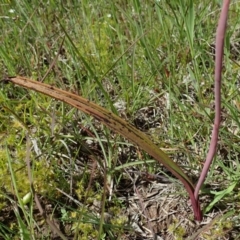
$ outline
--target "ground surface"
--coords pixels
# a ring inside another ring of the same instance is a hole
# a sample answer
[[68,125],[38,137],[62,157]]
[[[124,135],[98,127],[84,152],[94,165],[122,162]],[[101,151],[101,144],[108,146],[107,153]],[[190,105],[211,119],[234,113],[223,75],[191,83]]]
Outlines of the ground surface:
[[[1,83],[0,90],[0,178],[1,182],[0,225],[0,239],[61,239],[48,222],[49,218],[67,239],[236,239],[240,238],[239,201],[239,162],[240,152],[239,141],[240,116],[239,71],[239,20],[240,2],[232,1],[225,47],[225,59],[223,72],[222,109],[222,124],[217,155],[200,196],[204,217],[202,222],[195,222],[186,191],[178,180],[146,153],[123,137],[105,127],[97,120],[60,102],[40,94],[9,84]],[[208,148],[214,116],[213,74],[214,70],[214,43],[216,28],[221,6],[218,1],[203,1],[197,4],[192,1],[133,1],[66,1],[59,3],[55,1],[24,1],[13,3],[0,3],[0,24],[2,31],[0,39],[0,77],[19,75],[43,82],[80,95],[110,110],[149,136],[153,142],[179,164],[195,183],[201,171]],[[33,198],[22,201],[31,190],[27,163],[29,163],[34,187],[44,210],[43,215]]]

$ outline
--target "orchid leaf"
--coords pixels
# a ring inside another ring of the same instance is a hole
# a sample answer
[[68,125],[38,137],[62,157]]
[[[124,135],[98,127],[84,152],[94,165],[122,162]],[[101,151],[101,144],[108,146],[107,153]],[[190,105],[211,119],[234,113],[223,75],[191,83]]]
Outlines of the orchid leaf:
[[191,200],[194,213],[196,220],[201,220],[201,215],[200,206],[198,200],[195,199],[194,194],[194,186],[191,181],[178,165],[174,162],[160,149],[143,133],[130,124],[111,112],[96,104],[82,97],[77,95],[40,82],[34,81],[24,77],[16,76],[18,77],[11,77],[6,80],[29,89],[39,92],[66,103],[92,116],[98,120],[103,124],[107,126],[144,150],[156,160],[160,163],[164,165],[174,175],[180,180],[181,180],[189,194]]
[[122,135],[132,142],[136,144],[165,166],[168,169],[177,177],[180,176],[193,188],[193,185],[188,177],[176,163],[174,162],[161,150],[143,133],[130,124],[111,112],[96,104],[82,97],[43,83],[31,80],[24,77],[18,77],[14,77],[7,79],[18,85],[37,91],[64,102],[69,104],[90,115],[94,117],[102,123],[110,128],[116,132]]

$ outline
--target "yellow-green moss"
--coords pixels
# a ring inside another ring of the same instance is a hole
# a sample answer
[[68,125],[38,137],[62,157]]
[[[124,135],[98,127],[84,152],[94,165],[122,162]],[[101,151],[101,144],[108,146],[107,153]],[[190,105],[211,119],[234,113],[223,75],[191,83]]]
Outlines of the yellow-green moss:
[[116,232],[117,232],[119,233],[117,234],[122,233],[124,232],[124,228],[126,225],[128,221],[128,218],[127,217],[123,215],[118,215],[120,216],[113,217],[110,222],[113,226],[113,230],[114,229],[116,228]]
[[232,221],[228,219],[223,219],[225,220],[220,221],[222,220],[216,222],[207,233],[203,233],[202,236],[203,238],[207,240],[218,239],[216,238],[221,237],[225,236],[227,230],[228,232],[231,228],[232,230],[233,225]]
[[80,234],[79,234],[83,240],[86,239],[86,240],[91,239],[96,239],[98,235],[98,231],[95,229],[94,228],[92,224],[88,223],[80,223],[79,222],[78,227],[80,230]]
[[186,229],[180,225],[178,220],[176,219],[174,219],[172,224],[170,224],[168,228],[168,232],[175,237],[176,240],[182,240],[184,236],[186,233]]
[[[4,192],[9,193],[16,195],[15,190],[13,187],[12,180],[15,179],[18,193],[21,198],[30,191],[30,186],[27,168],[26,163],[26,155],[27,151],[26,148],[26,144],[18,144],[18,140],[16,140],[16,127],[20,127],[20,125],[16,125],[17,121],[13,123],[14,128],[11,129],[5,140],[6,145],[8,149],[9,155],[7,152],[7,148],[0,148],[0,180],[4,185]],[[57,182],[58,177],[53,166],[47,163],[47,160],[41,159],[35,160],[34,156],[31,156],[32,163],[31,168],[33,179],[34,185],[36,192],[42,195],[56,198],[56,188],[58,184],[64,185],[62,182]],[[11,176],[9,169],[9,165],[8,154],[10,159],[11,166],[15,176]],[[6,205],[1,201],[0,209]],[[4,193],[2,197],[4,200]]]

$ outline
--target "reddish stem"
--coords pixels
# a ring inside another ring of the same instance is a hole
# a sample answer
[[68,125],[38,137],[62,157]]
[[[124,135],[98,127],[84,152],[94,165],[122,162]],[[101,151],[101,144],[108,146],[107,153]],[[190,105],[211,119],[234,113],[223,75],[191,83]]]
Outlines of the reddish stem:
[[199,191],[205,179],[208,172],[214,156],[216,152],[218,140],[220,121],[221,123],[221,78],[222,68],[223,56],[224,42],[224,38],[226,30],[227,19],[229,6],[230,4],[230,0],[225,0],[223,3],[221,14],[219,19],[217,31],[216,35],[215,68],[215,117],[213,131],[209,149],[204,166],[197,184],[194,192],[194,196],[196,200],[198,199]]

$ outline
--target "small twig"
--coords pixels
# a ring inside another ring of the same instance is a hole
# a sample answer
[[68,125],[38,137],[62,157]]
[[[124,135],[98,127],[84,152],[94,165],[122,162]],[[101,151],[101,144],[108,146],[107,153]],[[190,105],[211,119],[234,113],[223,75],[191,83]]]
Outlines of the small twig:
[[176,179],[172,179],[169,177],[167,177],[162,175],[147,173],[149,172],[137,171],[130,170],[127,172],[132,173],[134,173],[140,176],[148,181],[156,181],[162,183],[170,183],[177,182],[177,180]]
[[47,71],[43,77],[42,76],[41,82],[43,82],[50,72],[56,63],[59,55],[62,49],[63,44],[65,39],[65,36],[64,36],[60,46],[57,53],[55,57],[51,63]]
[[74,198],[70,195],[58,188],[55,189],[67,197],[77,205],[81,207],[85,206],[80,202]]

